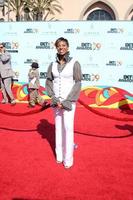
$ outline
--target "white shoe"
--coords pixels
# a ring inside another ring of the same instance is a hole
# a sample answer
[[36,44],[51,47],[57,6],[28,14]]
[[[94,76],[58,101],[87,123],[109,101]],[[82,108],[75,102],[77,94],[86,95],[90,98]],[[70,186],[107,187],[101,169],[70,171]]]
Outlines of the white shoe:
[[72,165],[68,166],[70,165],[64,165],[65,169],[68,169],[72,167]]
[[69,164],[69,165],[65,163],[63,163],[63,164],[66,170],[67,169],[68,169],[72,167],[72,164]]
[[3,99],[1,102],[3,104],[9,103],[8,102],[8,100]]
[[11,104],[14,105],[16,104],[16,101],[15,100],[11,100]]
[[60,164],[61,162],[62,164],[62,161],[56,160],[56,163]]

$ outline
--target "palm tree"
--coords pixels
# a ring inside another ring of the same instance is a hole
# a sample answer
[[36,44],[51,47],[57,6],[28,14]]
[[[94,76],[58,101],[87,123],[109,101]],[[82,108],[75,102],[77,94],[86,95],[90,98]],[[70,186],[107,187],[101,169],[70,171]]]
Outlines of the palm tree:
[[[28,17],[28,19],[38,21],[44,20],[45,21],[49,15],[55,15],[55,12],[61,13],[62,9],[58,0],[5,0],[5,5],[8,10],[8,16],[11,11],[15,12],[16,16],[16,21],[20,21],[22,16],[23,16],[23,12],[24,14],[25,12]],[[54,19],[54,17],[50,19]]]
[[[61,8],[60,4],[58,0],[28,0],[30,1],[26,1],[26,4],[29,9],[30,9],[30,13],[32,20],[39,21],[45,20],[43,21],[45,21],[49,15],[55,15],[55,12],[61,13],[62,11],[62,6]],[[55,18],[54,17],[52,18],[51,19],[51,20]]]
[[16,21],[20,21],[21,20],[21,16],[24,9],[24,4],[25,6],[24,2],[25,4],[25,0],[5,0],[5,6],[7,7],[8,11],[8,16],[11,11],[15,12],[16,16]]

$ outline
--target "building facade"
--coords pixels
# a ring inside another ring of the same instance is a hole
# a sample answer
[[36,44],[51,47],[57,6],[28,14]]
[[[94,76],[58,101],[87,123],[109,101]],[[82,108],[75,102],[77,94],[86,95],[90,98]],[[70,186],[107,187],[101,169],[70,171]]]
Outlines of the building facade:
[[60,0],[63,10],[62,14],[58,16],[58,19],[61,20],[133,20],[133,1],[131,0],[100,0],[102,1],[94,0]]
[[[61,14],[57,13],[55,13],[54,19],[59,20],[133,20],[133,1],[131,0],[100,0],[102,1],[94,0],[58,0],[58,1],[62,8],[62,10]],[[2,6],[0,6],[0,20],[3,21],[15,21],[15,16],[13,12],[10,13],[6,12],[10,9],[9,8],[5,11]],[[3,5],[2,4],[3,0],[0,0],[0,5]],[[24,19],[24,17],[22,21],[26,20]]]

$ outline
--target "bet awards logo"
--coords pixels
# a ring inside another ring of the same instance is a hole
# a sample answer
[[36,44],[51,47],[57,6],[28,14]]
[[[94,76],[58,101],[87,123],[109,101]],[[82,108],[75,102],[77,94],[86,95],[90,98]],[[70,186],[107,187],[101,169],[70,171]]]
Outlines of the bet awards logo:
[[40,79],[46,79],[47,77],[47,72],[40,72]]
[[36,46],[36,49],[53,49],[54,47],[54,42],[49,42],[45,41],[47,42],[40,42],[40,44]]
[[69,28],[65,31],[63,32],[65,33],[76,34],[80,32],[80,29],[78,28],[72,29],[74,28]]
[[122,28],[112,28],[108,31],[106,32],[109,33],[123,33],[124,31],[124,29]]
[[106,66],[121,66],[122,65],[122,61],[108,61],[110,62],[106,63]]
[[101,46],[101,45],[102,44],[98,43],[92,42],[94,43],[81,43],[81,44],[79,47],[78,45],[76,49],[79,50],[100,50]]
[[133,82],[133,75],[123,75],[123,78],[121,78],[117,81],[122,82]]
[[125,43],[125,46],[120,48],[120,50],[133,50],[133,43]]
[[26,59],[26,61],[24,61],[24,64],[32,64],[32,62],[39,62],[37,60],[31,59]]
[[83,74],[83,79],[81,80],[86,81],[98,81],[100,79],[100,75],[98,74]]
[[40,31],[36,28],[32,29],[34,28],[29,28],[25,30],[24,33],[38,33]]
[[5,48],[6,48],[8,52],[14,53],[18,53],[19,43],[17,42],[11,41],[13,42],[4,42],[5,46]]

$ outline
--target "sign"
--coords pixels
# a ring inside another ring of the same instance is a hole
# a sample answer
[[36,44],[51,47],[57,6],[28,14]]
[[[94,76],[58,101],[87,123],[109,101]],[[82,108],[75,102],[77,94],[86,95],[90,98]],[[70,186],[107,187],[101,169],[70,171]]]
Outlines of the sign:
[[0,23],[0,34],[1,42],[5,42],[7,50],[11,53],[12,59],[12,66],[14,71],[17,76],[18,81],[24,83],[28,82],[28,73],[30,66],[33,61],[37,61],[39,64],[40,77],[41,85],[45,86],[46,75],[49,64],[55,59],[56,51],[54,44],[57,38],[64,37],[68,39],[70,46],[70,55],[79,61],[81,65],[83,75],[82,88],[89,86],[102,86],[117,87],[126,90],[131,93],[133,93],[133,23],[130,21],[62,21],[57,21],[53,22],[12,22]]

